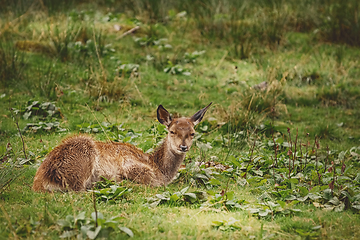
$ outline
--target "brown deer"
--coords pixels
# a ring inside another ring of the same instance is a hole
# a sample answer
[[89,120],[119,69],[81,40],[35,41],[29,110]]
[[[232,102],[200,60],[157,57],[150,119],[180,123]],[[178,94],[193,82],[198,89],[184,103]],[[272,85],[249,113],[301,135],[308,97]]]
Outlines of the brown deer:
[[190,118],[178,118],[172,119],[168,111],[160,104],[157,110],[157,115],[158,121],[168,129],[168,134],[161,145],[150,155],[143,152],[134,146],[127,143],[103,142],[99,142],[86,135],[78,135],[66,139],[58,146],[50,152],[37,171],[34,179],[33,188],[34,191],[54,191],[59,190],[64,191],[68,190],[81,191],[91,188],[93,183],[101,180],[101,177],[114,180],[118,182],[124,179],[128,179],[137,183],[146,184],[153,186],[161,186],[169,184],[175,176],[179,168],[192,144],[195,132],[194,126],[200,122],[211,104],[198,111]]

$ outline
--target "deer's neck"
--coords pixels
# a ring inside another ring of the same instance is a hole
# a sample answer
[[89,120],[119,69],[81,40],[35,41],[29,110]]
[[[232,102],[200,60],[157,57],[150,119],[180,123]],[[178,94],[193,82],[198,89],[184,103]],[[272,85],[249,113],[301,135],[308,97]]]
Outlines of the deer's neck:
[[172,151],[167,140],[169,140],[167,136],[161,146],[156,149],[154,153],[150,156],[150,161],[154,163],[154,167],[158,169],[159,175],[160,178],[164,180],[163,184],[167,184],[174,178],[177,173],[180,166],[184,159],[186,154],[185,153],[181,154]]

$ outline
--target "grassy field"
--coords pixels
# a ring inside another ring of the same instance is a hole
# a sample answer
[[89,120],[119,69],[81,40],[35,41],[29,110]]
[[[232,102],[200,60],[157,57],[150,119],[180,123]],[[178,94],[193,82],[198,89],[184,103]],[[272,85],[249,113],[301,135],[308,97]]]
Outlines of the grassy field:
[[[165,1],[138,0],[128,1],[82,1],[20,0],[3,2],[0,16],[0,239],[108,238],[113,239],[273,239],[358,239],[360,235],[360,132],[359,128],[360,108],[360,3],[354,0],[300,1],[285,0]],[[129,142],[146,151],[152,152],[168,132],[156,120],[156,108],[160,103],[174,116],[190,116],[210,103],[214,103],[196,129],[195,141],[175,181],[165,188],[153,188],[125,181],[118,183],[106,181],[96,186],[97,190],[79,193],[36,193],[30,190],[36,170],[47,154],[67,136],[82,133],[91,134],[96,140]]]

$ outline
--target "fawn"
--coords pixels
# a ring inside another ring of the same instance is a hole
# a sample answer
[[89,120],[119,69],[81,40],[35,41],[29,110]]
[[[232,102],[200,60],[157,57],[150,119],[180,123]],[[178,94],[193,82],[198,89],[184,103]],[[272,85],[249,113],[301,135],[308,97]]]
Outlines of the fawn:
[[118,182],[124,179],[128,179],[138,183],[154,186],[162,186],[170,183],[177,173],[179,168],[192,144],[195,131],[193,127],[201,121],[211,103],[208,106],[198,111],[190,118],[178,118],[172,119],[168,111],[161,104],[157,109],[157,118],[160,123],[166,126],[168,130],[168,134],[161,145],[150,155],[143,152],[139,149],[132,145],[127,143],[106,142],[99,142],[86,135],[78,135],[66,139],[58,146],[50,152],[37,171],[34,179],[33,188],[34,191],[54,191],[59,190],[64,191],[68,190],[81,191],[91,188],[93,183],[101,180],[101,177],[114,180]]

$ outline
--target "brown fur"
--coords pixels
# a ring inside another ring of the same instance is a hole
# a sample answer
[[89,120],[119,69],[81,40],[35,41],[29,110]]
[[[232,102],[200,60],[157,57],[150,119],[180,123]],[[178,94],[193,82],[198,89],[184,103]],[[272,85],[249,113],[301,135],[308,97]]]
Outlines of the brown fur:
[[95,141],[90,136],[84,135],[74,136],[66,139],[58,146],[50,152],[39,168],[35,176],[33,186],[33,191],[45,191],[66,190],[83,191],[91,187],[92,183],[101,180],[101,176],[110,179],[117,181],[128,179],[136,182],[153,186],[160,186],[169,184],[175,176],[179,168],[192,144],[193,136],[195,132],[194,126],[201,121],[204,115],[211,103],[206,107],[199,111],[190,118],[177,118],[172,120],[169,113],[160,105],[157,111],[159,122],[165,125],[169,131],[161,146],[156,149],[154,153],[150,155],[143,152],[134,146],[126,143],[107,142],[107,143]]

